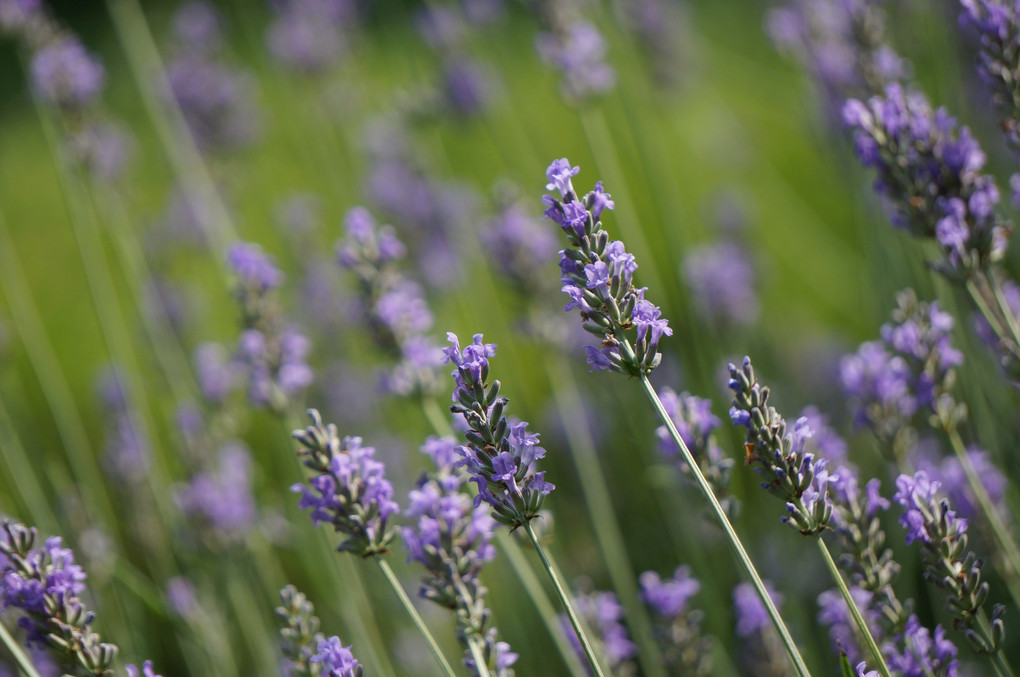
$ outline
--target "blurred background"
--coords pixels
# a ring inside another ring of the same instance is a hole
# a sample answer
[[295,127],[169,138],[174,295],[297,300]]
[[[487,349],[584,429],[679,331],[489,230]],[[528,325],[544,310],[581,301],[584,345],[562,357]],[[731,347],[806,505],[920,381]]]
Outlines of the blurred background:
[[[690,604],[704,613],[701,632],[712,638],[713,675],[745,674],[731,593],[741,576],[696,492],[658,451],[657,422],[634,380],[587,370],[577,318],[563,312],[556,256],[561,234],[542,216],[546,166],[562,156],[582,169],[573,184],[584,193],[600,179],[617,204],[604,225],[638,257],[636,279],[675,329],[653,383],[711,399],[720,448],[735,461],[731,492],[741,505],[733,521],[763,573],[783,596],[782,610],[816,675],[839,669],[815,599],[832,584],[809,542],[778,522],[782,511],[743,464],[743,433],[729,426],[725,364],[750,353],[779,410],[792,420],[809,404],[824,412],[866,477],[878,476],[890,497],[893,476],[873,436],[855,429],[839,379],[840,358],[878,335],[905,286],[941,303],[957,320],[953,340],[966,355],[956,392],[972,413],[967,439],[985,449],[1007,478],[1016,474],[1017,396],[973,331],[970,307],[956,290],[927,270],[922,244],[890,226],[838,116],[839,102],[768,34],[769,3],[662,0],[595,0],[534,4],[483,0],[336,4],[330,18],[298,24],[288,3],[208,3],[46,2],[46,14],[102,64],[102,78],[62,103],[33,81],[33,47],[8,26],[0,57],[0,512],[64,539],[88,572],[95,631],[119,645],[125,663],[151,659],[163,676],[280,673],[275,591],[292,582],[314,601],[326,635],[338,634],[374,675],[437,675],[428,653],[375,567],[329,551],[338,541],[303,515],[288,487],[302,478],[289,435],[308,405],[378,450],[401,505],[427,463],[418,449],[427,435],[441,432],[452,382],[440,368],[438,386],[406,395],[394,381],[392,350],[378,346],[363,316],[356,277],[335,260],[347,210],[362,204],[408,245],[402,273],[416,282],[435,319],[420,332],[441,345],[447,330],[499,344],[492,368],[516,414],[542,435],[547,478],[558,486],[547,502],[546,539],[576,591],[615,588],[597,535],[604,528],[581,491],[577,458],[601,469],[630,570],[668,575],[683,563],[703,585]],[[974,67],[977,43],[959,24],[953,2],[884,2],[889,42],[907,60],[918,87],[973,129],[1004,192],[1013,163]],[[229,243],[256,242],[286,275],[272,303],[310,341],[303,357],[315,378],[280,401],[258,401],[227,373],[241,328],[237,277],[224,263]],[[483,574],[494,624],[518,654],[517,675],[566,674],[567,666],[502,552]],[[884,521],[903,571],[896,586],[929,624],[946,623],[942,596],[921,579],[918,561],[891,512]],[[452,614],[418,599],[420,610],[450,656],[458,656]],[[397,540],[390,561],[410,593],[421,575]],[[1007,614],[1008,654],[1019,660],[1015,612]],[[989,675],[958,634],[962,659]],[[990,572],[994,601],[1007,601],[1003,584]],[[522,239],[499,239],[511,227]]]

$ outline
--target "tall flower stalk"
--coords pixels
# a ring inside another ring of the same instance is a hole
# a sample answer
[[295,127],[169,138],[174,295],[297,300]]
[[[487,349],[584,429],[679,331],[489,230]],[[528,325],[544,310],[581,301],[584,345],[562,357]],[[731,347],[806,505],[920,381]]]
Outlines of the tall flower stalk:
[[602,213],[616,206],[600,182],[581,199],[570,181],[581,170],[562,157],[547,168],[548,190],[558,190],[560,198],[544,195],[545,214],[560,226],[569,244],[560,254],[562,289],[571,299],[564,310],[579,309],[583,328],[601,340],[598,346],[586,346],[587,360],[591,370],[610,370],[640,379],[644,391],[691,472],[694,481],[709,504],[744,572],[753,585],[781,639],[798,674],[804,676],[810,673],[786,625],[769,596],[764,584],[709,483],[648,378],[648,374],[660,363],[659,340],[673,334],[659,308],[644,298],[645,289],[634,287],[632,277],[638,265],[621,241],[611,241],[600,220]]
[[539,446],[539,435],[527,432],[527,422],[509,422],[505,414],[508,398],[500,396],[500,383],[497,379],[489,383],[489,358],[495,355],[496,345],[484,343],[481,333],[474,335],[472,343],[462,349],[455,334],[447,333],[451,346],[443,349],[445,360],[455,366],[452,373],[456,386],[453,392],[451,411],[462,416],[468,428],[464,434],[467,444],[456,449],[477,488],[476,505],[484,501],[493,509],[492,516],[498,522],[514,529],[524,528],[553,584],[556,592],[581,645],[585,657],[595,677],[603,677],[604,673],[553,562],[545,551],[531,523],[538,516],[546,496],[556,488],[546,480],[544,471],[535,471],[534,463],[545,456],[545,449]]
[[389,565],[383,558],[396,534],[395,528],[387,522],[400,508],[392,499],[393,487],[385,477],[385,465],[374,459],[374,448],[363,446],[360,437],[340,437],[334,424],[325,425],[317,409],[309,409],[308,414],[312,424],[304,429],[294,430],[293,437],[303,445],[298,452],[303,464],[313,472],[306,484],[295,484],[291,489],[302,495],[298,505],[303,509],[311,509],[310,517],[315,525],[328,524],[345,537],[338,550],[374,560],[421,634],[444,673],[452,677],[455,673],[426,625],[407,596]]

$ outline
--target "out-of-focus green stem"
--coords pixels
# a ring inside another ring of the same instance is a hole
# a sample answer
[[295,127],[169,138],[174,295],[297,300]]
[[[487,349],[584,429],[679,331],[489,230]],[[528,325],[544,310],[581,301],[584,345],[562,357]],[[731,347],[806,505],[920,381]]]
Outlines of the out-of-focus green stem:
[[771,599],[757,571],[714,493],[672,420],[666,411],[646,374],[642,374],[640,379],[645,392],[680,452],[702,494],[709,504],[745,574],[755,588],[766,610],[782,641],[798,675],[802,677],[809,677],[810,673],[798,649],[783,620]]

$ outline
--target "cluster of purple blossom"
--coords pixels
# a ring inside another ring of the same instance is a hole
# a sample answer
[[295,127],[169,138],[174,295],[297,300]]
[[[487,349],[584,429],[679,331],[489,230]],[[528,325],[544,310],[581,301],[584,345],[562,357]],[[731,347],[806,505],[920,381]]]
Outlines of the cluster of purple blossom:
[[[721,425],[720,419],[711,413],[711,401],[685,392],[678,395],[668,387],[659,390],[659,396],[665,410],[717,496],[723,496],[729,487],[734,461],[727,457],[716,441],[713,431]],[[682,474],[689,479],[691,472],[665,425],[656,429],[661,454],[676,464]],[[735,497],[724,497],[720,500],[731,514],[738,507]]]
[[787,6],[771,10],[767,22],[768,33],[779,49],[793,54],[825,88],[826,93],[837,110],[847,96],[866,96],[907,75],[908,65],[885,41],[886,26],[883,8],[884,0],[792,0]]
[[406,249],[390,225],[379,227],[367,209],[355,206],[345,216],[345,238],[337,244],[338,259],[341,266],[353,272],[357,279],[363,319],[379,346],[399,358],[399,363],[387,374],[386,384],[388,391],[407,396],[413,393],[434,394],[438,388],[436,369],[441,363],[442,355],[439,348],[425,334],[432,328],[434,320],[420,285],[400,274],[394,264],[406,255]]
[[[627,252],[622,241],[610,241],[600,219],[604,210],[615,208],[610,195],[603,190],[601,181],[581,200],[573,189],[571,178],[581,171],[564,158],[553,162],[547,169],[547,190],[557,190],[563,200],[547,195],[543,199],[546,216],[558,224],[566,235],[569,247],[560,252],[562,291],[572,298],[564,310],[579,309],[585,330],[602,339],[600,347],[586,346],[587,360],[592,370],[608,369],[632,376],[647,374],[662,361],[658,346],[660,339],[673,333],[659,308],[644,298],[645,288],[634,288],[632,277],[638,266],[633,255]],[[628,335],[630,329],[636,329],[636,340],[632,343]]]
[[1007,247],[1010,228],[996,212],[1000,193],[992,176],[980,173],[987,158],[967,127],[958,128],[956,121],[942,108],[933,112],[926,98],[918,91],[906,91],[898,82],[886,86],[883,94],[866,100],[849,99],[843,109],[844,122],[852,130],[857,154],[863,165],[875,168],[878,174],[874,189],[888,201],[894,224],[919,237],[936,239],[946,258],[935,267],[952,279],[963,281],[1001,259]]
[[271,53],[284,68],[309,76],[321,76],[337,65],[347,50],[349,25],[356,20],[357,6],[349,0],[289,0],[272,4],[276,15],[267,32],[266,41]]
[[815,434],[804,417],[796,421],[792,430],[788,432],[786,420],[768,403],[770,389],[758,383],[749,357],[745,357],[740,368],[729,364],[730,379],[727,386],[735,393],[729,416],[734,424],[746,428],[747,465],[753,465],[761,480],[762,488],[785,503],[788,514],[782,520],[805,535],[819,533],[827,528],[832,512],[832,506],[828,499],[828,487],[833,478],[826,469],[827,460],[805,450],[806,442]]
[[561,73],[561,90],[567,101],[576,102],[611,91],[616,83],[615,69],[607,63],[608,45],[596,26],[586,19],[562,16],[554,10],[550,13],[550,30],[540,33],[536,39],[536,48],[542,60]]
[[346,538],[337,549],[364,557],[386,553],[388,545],[396,535],[394,527],[388,525],[388,519],[400,509],[393,499],[393,486],[385,477],[385,465],[374,458],[375,448],[362,446],[362,438],[348,436],[341,439],[334,424],[325,425],[318,411],[311,408],[308,413],[313,424],[302,430],[295,430],[293,436],[303,445],[299,451],[303,464],[314,472],[306,484],[294,484],[291,490],[301,495],[299,506],[303,509],[311,509],[310,517],[314,524],[329,524]]
[[[81,597],[85,590],[86,572],[76,563],[72,550],[63,547],[60,537],[49,537],[42,547],[35,547],[37,530],[5,519],[0,527],[0,610],[19,609],[18,625],[26,631],[26,644],[43,650],[67,673],[102,677],[110,674],[118,652],[117,645],[102,642],[100,636],[91,629],[96,615],[86,607]],[[151,663],[147,661],[143,667],[144,677],[155,677]],[[129,677],[136,677],[139,671],[133,666],[127,666]]]
[[150,445],[136,411],[130,406],[129,387],[124,370],[118,366],[111,366],[104,370],[97,380],[97,393],[103,406],[107,427],[104,462],[107,472],[120,480],[137,483],[150,467],[151,453]]
[[937,301],[929,303],[919,302],[913,290],[908,289],[898,294],[892,322],[881,326],[882,340],[863,343],[855,354],[844,357],[841,363],[840,372],[844,392],[848,396],[856,425],[870,427],[882,440],[889,440],[909,425],[916,411],[932,412],[946,405],[944,398],[955,380],[953,370],[962,363],[962,355],[951,343],[954,318],[942,310]]
[[222,397],[226,387],[233,382],[230,373],[239,371],[247,375],[249,399],[253,405],[282,411],[311,384],[314,376],[306,361],[310,346],[308,339],[294,327],[283,322],[274,292],[283,280],[283,274],[271,259],[256,245],[239,241],[228,250],[228,262],[237,279],[235,293],[240,305],[242,330],[231,366],[218,361],[211,350],[200,356],[209,359],[210,372],[199,376],[200,383],[209,386],[207,394]]
[[978,59],[978,73],[991,89],[993,102],[1002,114],[1002,128],[1013,151],[1020,151],[1020,103],[1020,90],[1014,74],[1020,66],[1020,10],[1015,3],[1001,0],[961,0],[960,23],[973,26],[979,36],[981,48]]
[[363,669],[349,647],[344,647],[337,636],[326,637],[319,629],[321,621],[314,614],[314,605],[291,584],[279,591],[282,604],[275,612],[285,627],[280,628],[283,655],[289,662],[287,674],[293,677],[361,677]]
[[241,150],[250,146],[257,138],[260,124],[254,104],[255,86],[250,75],[228,64],[223,54],[222,18],[211,5],[203,2],[187,2],[178,9],[173,21],[174,58],[167,64],[167,76],[171,93],[183,116],[194,142],[202,152],[219,153]]

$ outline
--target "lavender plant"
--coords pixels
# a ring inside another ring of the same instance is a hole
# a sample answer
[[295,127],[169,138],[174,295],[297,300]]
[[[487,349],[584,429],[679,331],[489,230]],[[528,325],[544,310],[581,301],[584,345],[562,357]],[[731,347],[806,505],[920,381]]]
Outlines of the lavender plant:
[[400,509],[393,499],[393,486],[385,477],[385,465],[374,458],[374,448],[363,446],[361,437],[340,437],[335,424],[325,425],[318,411],[310,408],[308,414],[312,424],[304,429],[294,431],[293,436],[303,447],[297,452],[304,465],[313,472],[307,484],[295,484],[291,490],[302,495],[298,505],[303,509],[311,509],[310,517],[314,525],[329,524],[344,538],[337,551],[374,559],[424,638],[443,671],[452,677],[453,671],[428,629],[407,597],[392,570],[383,558],[396,534],[395,527],[389,524],[389,518]]
[[655,628],[656,640],[662,652],[665,666],[671,673],[690,675],[697,677],[709,675],[712,671],[711,652],[713,641],[702,634],[701,626],[704,616],[703,612],[689,608],[689,600],[701,589],[701,583],[691,576],[690,566],[681,566],[676,569],[672,578],[662,579],[655,571],[645,571],[640,577],[643,599],[655,612],[658,621]]
[[610,370],[640,378],[644,390],[671,437],[723,530],[745,573],[756,589],[798,673],[805,676],[808,671],[788,630],[771,601],[759,576],[712,489],[648,379],[648,375],[662,360],[657,346],[662,337],[671,335],[672,331],[658,308],[644,298],[645,288],[634,288],[632,278],[638,264],[620,241],[610,242],[600,220],[602,212],[616,207],[600,182],[580,201],[570,179],[581,171],[564,158],[553,161],[547,169],[547,190],[558,190],[562,200],[546,195],[542,200],[547,206],[545,214],[562,228],[569,246],[560,253],[561,280],[564,284],[563,290],[571,299],[564,310],[579,309],[583,328],[602,339],[600,347],[586,346],[587,360],[591,370]]

